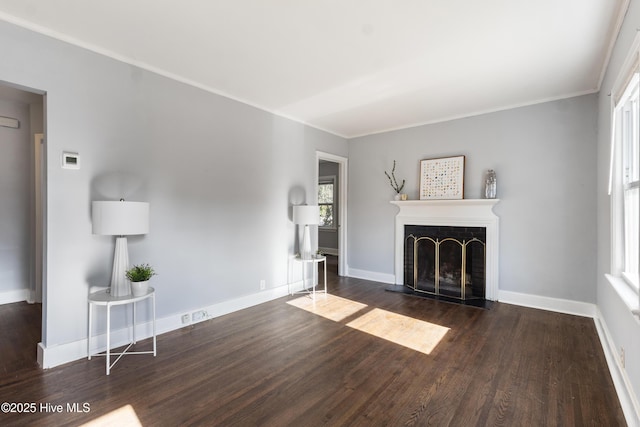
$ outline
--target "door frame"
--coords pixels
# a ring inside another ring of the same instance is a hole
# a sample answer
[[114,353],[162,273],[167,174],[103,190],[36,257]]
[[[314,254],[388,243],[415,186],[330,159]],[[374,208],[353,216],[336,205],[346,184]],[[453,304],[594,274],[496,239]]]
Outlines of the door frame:
[[339,205],[337,230],[338,236],[338,276],[348,276],[347,241],[347,228],[348,208],[347,204],[348,174],[348,158],[320,151],[316,151],[316,170],[315,179],[316,185],[315,192],[317,195],[319,182],[319,162],[322,160],[333,162],[338,164],[338,199]]
[[44,133],[36,133],[34,136],[34,197],[35,222],[34,227],[35,240],[34,255],[35,259],[34,266],[34,280],[32,284],[31,295],[31,300],[28,302],[42,303],[43,298],[44,254],[44,205],[46,201],[44,198],[44,181],[46,174],[46,166],[44,162]]

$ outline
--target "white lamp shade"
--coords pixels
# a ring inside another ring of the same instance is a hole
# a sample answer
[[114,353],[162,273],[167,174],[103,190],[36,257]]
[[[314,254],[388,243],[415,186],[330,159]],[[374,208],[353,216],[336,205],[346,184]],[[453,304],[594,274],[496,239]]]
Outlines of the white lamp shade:
[[147,234],[149,231],[149,203],[145,202],[115,201],[92,201],[92,214],[93,234],[102,235],[114,235],[118,236]]
[[319,215],[319,206],[301,205],[293,206],[293,221],[295,224],[308,225],[318,225],[320,220]]

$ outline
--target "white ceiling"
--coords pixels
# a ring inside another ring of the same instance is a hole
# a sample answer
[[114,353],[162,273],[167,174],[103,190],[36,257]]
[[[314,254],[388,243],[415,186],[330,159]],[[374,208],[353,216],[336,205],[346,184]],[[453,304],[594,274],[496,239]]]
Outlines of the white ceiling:
[[0,0],[0,18],[258,107],[342,136],[354,137],[568,97],[597,91],[628,0],[198,0]]

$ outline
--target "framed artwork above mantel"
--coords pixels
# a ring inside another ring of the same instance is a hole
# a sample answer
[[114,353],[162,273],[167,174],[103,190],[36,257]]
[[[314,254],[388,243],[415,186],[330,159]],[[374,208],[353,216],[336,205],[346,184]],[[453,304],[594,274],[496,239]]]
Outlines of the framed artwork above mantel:
[[464,179],[465,155],[458,156],[420,160],[420,200],[441,199],[455,200],[464,198]]

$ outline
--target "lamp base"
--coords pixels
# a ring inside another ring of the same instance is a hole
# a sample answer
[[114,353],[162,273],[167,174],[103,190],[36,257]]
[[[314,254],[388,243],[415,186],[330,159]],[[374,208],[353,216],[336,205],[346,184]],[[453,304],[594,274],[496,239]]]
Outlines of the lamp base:
[[301,258],[304,259],[311,259],[313,255],[311,249],[311,241],[310,236],[309,225],[305,225],[304,227],[302,247],[301,248]]
[[114,259],[112,272],[110,292],[112,296],[117,297],[127,296],[131,294],[131,288],[129,280],[126,277],[126,272],[129,267],[129,262],[127,242],[127,237],[121,236],[116,238],[116,243],[114,255]]

